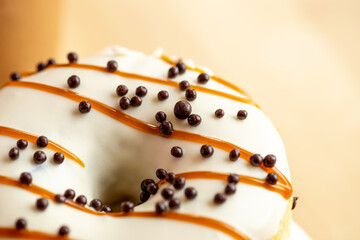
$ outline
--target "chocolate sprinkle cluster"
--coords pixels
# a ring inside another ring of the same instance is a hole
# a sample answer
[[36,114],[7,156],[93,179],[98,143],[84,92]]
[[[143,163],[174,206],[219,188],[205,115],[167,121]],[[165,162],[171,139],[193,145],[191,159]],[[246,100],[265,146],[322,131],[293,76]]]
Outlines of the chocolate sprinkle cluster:
[[183,62],[179,61],[176,65],[171,67],[168,71],[168,78],[175,78],[177,75],[185,73],[186,69],[186,65]]
[[[194,127],[200,125],[200,124],[202,121],[201,117],[197,114],[191,114],[192,110],[191,104],[189,102],[185,101],[179,101],[175,104],[174,109],[174,114],[177,118],[182,120],[187,119],[189,125]],[[188,91],[189,89],[185,90]]]
[[[171,210],[175,210],[179,208],[181,204],[180,199],[175,197],[175,191],[183,189],[186,185],[186,181],[184,177],[178,176],[171,172],[168,172],[164,169],[156,169],[156,176],[161,180],[165,180],[172,185],[174,189],[167,187],[163,189],[160,193],[163,199],[168,202],[168,207],[165,202],[161,201],[156,203],[155,208],[156,213],[161,214],[165,212],[169,209]],[[159,187],[158,186],[153,179],[146,179],[141,182],[141,186],[142,192],[139,199],[143,202],[147,201],[150,195],[155,195],[158,191]],[[197,192],[195,188],[191,187],[186,187],[184,193],[186,198],[190,200],[196,198]]]
[[[265,158],[264,158],[259,154],[253,154],[250,158],[250,163],[252,166],[259,167],[263,164],[266,167],[270,167],[268,168],[274,167],[276,162],[276,158],[274,155],[270,154],[265,156]],[[275,173],[269,173],[266,177],[265,179],[267,183],[268,183],[271,185],[275,185],[278,181],[278,175]]]
[[130,106],[137,107],[141,105],[143,100],[141,99],[146,96],[148,91],[146,87],[142,86],[137,87],[135,93],[136,95],[130,98],[129,99],[126,95],[128,92],[128,88],[124,85],[119,85],[116,90],[117,95],[120,96],[121,96],[119,103],[121,109],[125,110],[129,108]]
[[235,193],[236,191],[236,184],[240,181],[239,176],[240,175],[236,174],[232,173],[234,174],[230,174],[227,179],[228,184],[226,186],[224,190],[224,193],[218,193],[215,195],[213,200],[215,204],[220,204],[224,203],[227,199],[227,196],[225,195],[231,195]]
[[[45,69],[47,67],[51,65],[56,64],[56,63],[55,59],[51,58],[49,60],[48,58],[47,64],[43,62],[39,62],[36,67],[37,71],[41,71]],[[14,80],[18,80],[21,78],[15,79],[13,79],[11,75],[11,79]]]
[[273,154],[269,154],[264,157],[266,158],[264,158],[259,154],[253,154],[250,158],[250,164],[257,167],[261,165],[262,164],[264,164],[265,167],[270,167],[270,168],[275,166],[277,158],[276,160],[276,158]]
[[18,140],[16,145],[18,146],[16,147],[15,147],[10,150],[8,155],[11,160],[15,160],[19,158],[20,152],[20,150],[22,150],[26,149],[28,145],[28,141],[23,139],[19,139],[21,140]]
[[[20,154],[20,150],[24,150],[26,149],[28,145],[28,141],[24,139],[19,139],[16,144],[17,146],[10,149],[8,155],[11,160],[16,160],[19,158]],[[47,157],[44,151],[38,151],[34,152],[33,157],[34,163],[38,165],[44,163],[47,159]],[[48,138],[45,136],[39,136],[36,140],[36,146],[39,148],[45,148],[48,146],[49,142]],[[54,163],[58,164],[62,164],[63,163],[65,159],[64,154],[60,152],[56,152],[53,157],[53,159]]]

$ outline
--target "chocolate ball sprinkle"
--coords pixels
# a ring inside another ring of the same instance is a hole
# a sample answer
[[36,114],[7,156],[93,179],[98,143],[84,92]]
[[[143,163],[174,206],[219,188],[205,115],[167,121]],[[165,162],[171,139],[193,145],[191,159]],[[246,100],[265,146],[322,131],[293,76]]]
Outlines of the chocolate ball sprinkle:
[[56,63],[55,59],[51,58],[49,60],[48,58],[47,66],[53,65],[56,64]]
[[215,116],[218,118],[222,118],[225,114],[225,113],[223,109],[217,109],[215,112]]
[[157,214],[161,214],[167,211],[167,208],[164,202],[157,202],[155,206],[155,210]]
[[121,205],[122,212],[129,213],[127,212],[132,212],[134,209],[135,204],[133,202],[129,201],[124,201],[126,202],[122,202]]
[[120,100],[119,104],[122,109],[125,110],[129,108],[131,103],[129,98],[125,96],[123,96]]
[[292,210],[294,210],[297,204],[298,197],[293,197]]
[[39,62],[41,63],[38,63],[37,67],[37,71],[41,71],[46,68],[46,64],[43,62]]
[[184,177],[176,177],[174,181],[173,185],[175,189],[179,190],[183,189],[186,183],[186,181]]
[[185,101],[179,101],[175,104],[174,108],[174,112],[175,116],[179,119],[185,119],[191,114],[192,108],[189,102]]
[[186,99],[189,101],[194,101],[197,97],[197,93],[194,89],[190,88],[188,88],[187,90],[186,88],[185,95]]
[[87,101],[83,101],[79,103],[79,107],[78,108],[80,112],[81,113],[86,114],[84,113],[89,113],[91,109],[91,104]]
[[127,94],[128,93],[128,89],[127,86],[123,85],[119,85],[116,90],[117,95],[119,96],[123,96]]
[[256,167],[261,165],[263,161],[263,159],[261,155],[259,154],[253,154],[250,158],[250,163],[252,166],[256,166]]
[[133,107],[137,107],[141,105],[142,104],[142,100],[139,96],[135,96],[131,98],[130,103]]
[[58,232],[59,235],[62,236],[68,236],[70,232],[70,231],[69,227],[64,225],[65,226],[61,226]]
[[112,212],[112,208],[110,206],[104,205],[103,206],[101,211],[107,213]]
[[65,196],[60,194],[56,194],[55,197],[55,201],[58,203],[64,203],[66,201],[66,197]]
[[240,150],[236,148],[232,150],[229,154],[229,159],[232,161],[237,161],[240,155]]
[[9,151],[8,155],[11,160],[15,160],[19,158],[19,149],[15,147],[13,148]]
[[146,191],[142,191],[144,192],[141,192],[140,196],[140,200],[141,202],[145,202],[149,199],[150,195],[151,194]]
[[19,219],[15,222],[15,226],[17,230],[21,230],[26,228],[27,224],[27,221],[25,219],[21,218]]
[[101,211],[103,207],[102,201],[98,199],[94,199],[90,201],[90,207],[94,208],[96,211]]
[[168,71],[168,78],[175,78],[179,73],[179,69],[175,66],[171,67]]
[[210,78],[208,74],[204,73],[201,73],[198,77],[197,79],[199,83],[204,84],[208,82]]
[[107,70],[110,72],[115,72],[117,70],[118,66],[118,65],[117,61],[113,60],[111,60],[107,62]]
[[173,126],[171,122],[164,120],[166,121],[161,122],[160,126],[159,127],[160,132],[165,135],[169,135],[174,131]]
[[246,110],[239,110],[237,114],[237,118],[241,120],[242,120],[246,119],[248,114]]
[[19,179],[22,184],[29,185],[32,183],[32,175],[28,172],[25,172],[21,173],[21,174]]
[[166,112],[160,111],[156,113],[155,117],[158,122],[162,122],[166,120],[167,115],[164,113]]
[[167,91],[163,90],[159,91],[159,92],[157,96],[159,101],[163,101],[167,99],[168,99],[169,95],[169,93]]
[[185,91],[187,89],[190,87],[190,83],[188,81],[184,80],[179,83],[179,87],[180,89]]
[[165,199],[167,200],[173,197],[174,195],[174,190],[173,190],[170,188],[164,188],[161,192],[161,196]]
[[73,75],[69,77],[67,81],[68,86],[71,88],[77,88],[80,84],[80,79],[77,75]]
[[278,181],[278,177],[276,173],[269,173],[266,177],[266,182],[267,182],[272,185],[275,185]]
[[156,175],[159,179],[163,179],[166,178],[167,172],[165,169],[162,169],[160,168],[156,170]]
[[20,80],[21,78],[21,76],[19,72],[15,72],[10,74],[10,79],[14,81]]
[[46,154],[42,151],[36,151],[33,156],[34,161],[36,164],[40,164],[44,163],[47,159],[47,158]]
[[55,163],[58,164],[62,164],[65,158],[63,154],[64,153],[57,152],[55,153],[53,158]]
[[87,198],[83,195],[79,195],[76,199],[75,201],[80,205],[84,206],[87,202]]
[[144,179],[141,183],[141,187],[142,191],[147,191],[147,188],[149,184],[154,183],[155,185],[155,181],[152,179]]
[[72,200],[74,199],[76,194],[75,195],[75,191],[72,189],[67,189],[64,193],[64,197],[65,195],[66,199]]
[[148,91],[147,92],[147,88],[143,86],[140,86],[136,88],[136,95],[140,97],[142,97],[146,96]]
[[176,176],[175,173],[171,172],[167,173],[166,177],[166,181],[171,184],[173,184],[175,180]]
[[36,143],[39,148],[43,148],[47,147],[48,143],[48,141],[47,137],[43,136],[39,136],[36,141]]
[[231,195],[235,193],[236,191],[236,187],[235,183],[231,183],[227,184],[225,188],[225,192],[227,195]]
[[187,187],[184,192],[187,199],[191,200],[195,198],[196,198],[197,194],[197,190],[193,187]]
[[149,183],[147,187],[147,192],[148,192],[153,195],[155,195],[157,192],[159,188],[155,183]]
[[183,62],[179,61],[176,65],[177,69],[178,67],[179,73],[180,74],[181,74],[185,73],[186,69],[186,66]]
[[181,203],[180,199],[178,198],[173,197],[173,199],[172,197],[169,201],[169,205],[168,203],[170,209],[174,210],[179,208]]
[[202,145],[201,149],[200,150],[200,154],[201,152],[202,157],[207,158],[211,157],[213,155],[214,151],[213,147],[210,145]]
[[219,204],[221,204],[225,202],[226,200],[226,195],[222,193],[217,193],[214,197],[214,203]]
[[200,124],[202,121],[201,117],[197,114],[191,114],[188,118],[187,120],[189,125],[194,127],[200,125]]
[[74,52],[70,52],[69,54],[68,52],[67,58],[70,63],[76,63],[78,60],[78,55]]
[[229,182],[227,183],[232,183],[237,184],[239,181],[239,175],[237,174],[233,174],[235,173],[229,175],[227,181]]
[[47,199],[45,198],[39,198],[38,200],[37,198],[36,204],[36,208],[41,211],[47,210],[45,209],[48,207],[49,203]]
[[17,146],[18,148],[23,150],[27,148],[28,145],[28,141],[23,139],[21,139],[17,141]]
[[273,154],[268,154],[270,155],[266,155],[263,161],[265,167],[274,167],[276,163],[277,159],[276,158]]
[[176,158],[181,158],[183,156],[183,152],[182,148],[178,146],[173,146],[175,147],[172,147],[171,151],[171,155],[175,157]]

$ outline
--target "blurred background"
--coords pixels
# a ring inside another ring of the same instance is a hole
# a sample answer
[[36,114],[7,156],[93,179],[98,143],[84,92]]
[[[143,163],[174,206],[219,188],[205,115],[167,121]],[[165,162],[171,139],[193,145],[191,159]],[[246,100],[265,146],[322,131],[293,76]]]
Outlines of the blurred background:
[[165,49],[165,53],[193,59],[199,64],[208,66],[218,75],[246,89],[272,120],[279,130],[286,145],[296,197],[300,198],[293,218],[315,239],[360,239],[360,206],[360,176],[358,172],[360,165],[360,43],[360,1],[344,0],[340,1],[324,0],[263,1],[197,0],[168,1],[164,0],[110,1],[5,0],[0,0],[0,84],[8,81],[10,71],[34,70],[38,62],[54,57],[60,62],[64,62],[66,53],[73,49],[82,57],[89,56],[108,46],[115,44],[150,53],[160,45]]

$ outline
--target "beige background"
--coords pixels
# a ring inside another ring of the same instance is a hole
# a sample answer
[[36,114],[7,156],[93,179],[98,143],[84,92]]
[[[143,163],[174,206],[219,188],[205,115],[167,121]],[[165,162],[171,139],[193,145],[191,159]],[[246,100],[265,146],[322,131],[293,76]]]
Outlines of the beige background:
[[301,196],[294,217],[314,239],[360,239],[360,206],[359,169],[360,124],[360,2],[355,0],[255,1],[168,0],[120,1],[38,1],[0,0],[0,24],[1,28],[0,61],[0,82],[7,82],[9,71],[33,70],[37,62],[52,56],[64,62],[66,53],[71,50],[77,51],[81,57],[88,56],[109,45],[118,44],[150,53],[158,46],[163,46],[167,53],[192,58],[198,63],[209,66],[218,75],[247,89],[273,121],[282,135],[286,146],[296,195]]

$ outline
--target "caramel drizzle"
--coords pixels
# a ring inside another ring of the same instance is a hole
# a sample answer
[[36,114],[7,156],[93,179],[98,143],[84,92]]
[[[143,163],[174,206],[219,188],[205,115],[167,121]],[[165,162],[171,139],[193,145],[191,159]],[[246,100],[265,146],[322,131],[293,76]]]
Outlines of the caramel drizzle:
[[[243,240],[251,239],[239,231],[235,228],[223,222],[210,218],[179,213],[173,212],[167,212],[163,214],[159,215],[154,212],[137,212],[125,213],[121,212],[111,213],[98,212],[80,205],[79,205],[73,201],[67,201],[63,203],[71,207],[90,214],[99,215],[106,215],[114,217],[129,217],[158,218],[163,218],[180,221],[187,222],[211,228],[222,232],[236,239]],[[17,187],[33,193],[45,198],[49,199],[55,202],[55,194],[47,190],[33,184],[29,185],[23,185],[18,181],[4,176],[0,176],[0,184],[2,184]],[[11,236],[12,232],[7,232],[5,229],[3,233],[0,227],[0,237],[7,237],[6,233]],[[32,236],[30,237],[36,238],[36,236]]]
[[[161,79],[131,73],[123,72],[118,70],[110,73],[121,77],[132,79],[141,80],[158,84],[160,84],[178,88],[178,83],[173,81],[169,81]],[[200,86],[196,86],[192,86],[192,88],[198,91],[222,97],[252,105],[258,108],[260,107],[251,99],[244,98],[230,94]],[[102,67],[98,66],[85,64],[70,63],[68,64],[56,64],[48,66],[47,68],[68,67],[93,70],[98,71],[109,73],[106,67]],[[26,77],[32,75],[38,72],[31,72],[27,73],[21,73],[21,76]]]
[[[219,139],[182,131],[176,130],[170,135],[168,136],[161,134],[157,126],[140,120],[130,116],[119,110],[111,107],[105,104],[95,100],[82,96],[77,93],[72,91],[38,83],[28,82],[13,81],[5,84],[3,87],[10,86],[22,87],[34,89],[50,93],[70,99],[77,102],[85,100],[89,101],[92,107],[102,113],[126,125],[138,130],[154,135],[182,140],[204,144],[208,144],[228,152],[235,148],[239,149],[241,157],[249,162],[252,153],[233,144]],[[287,199],[292,195],[292,186],[286,177],[275,167],[271,168],[267,168],[262,165],[259,167],[268,173],[273,172],[277,174],[279,179],[278,183],[284,184],[287,187],[281,193],[282,196]]]
[[[219,77],[215,76],[210,76],[210,78],[219,83],[231,89],[232,89],[249,98],[251,98],[249,94],[244,90],[233,84]],[[178,62],[174,61],[167,56],[166,55],[162,55],[160,58],[164,61],[172,65],[176,65],[177,63]],[[205,71],[199,68],[193,68],[189,66],[186,65],[186,69],[199,72],[200,73],[204,73]]]
[[[7,127],[1,126],[0,127],[0,135],[2,135],[18,139],[24,139],[33,143],[36,144],[36,141],[39,136],[19,130]],[[48,148],[56,152],[61,152],[65,155],[64,156],[71,159],[81,166],[85,168],[85,165],[76,155],[65,148],[54,142],[50,140],[49,141],[47,148]]]
[[70,240],[70,238],[66,237],[53,235],[37,231],[22,230],[18,230],[13,228],[8,228],[0,227],[0,238],[4,238],[21,239],[25,239],[44,240]]
[[[281,183],[277,183],[276,185],[271,185],[267,183],[264,179],[261,179],[257,178],[238,174],[241,183],[265,188],[271,191],[278,193],[284,197],[285,199],[289,199],[292,195],[292,191],[285,185]],[[176,174],[176,176],[180,176],[185,178],[186,179],[209,179],[227,181],[227,179],[229,175],[229,173],[225,173],[206,171],[195,171],[191,172],[187,172]],[[165,184],[167,180],[163,179],[157,184],[160,185]]]

